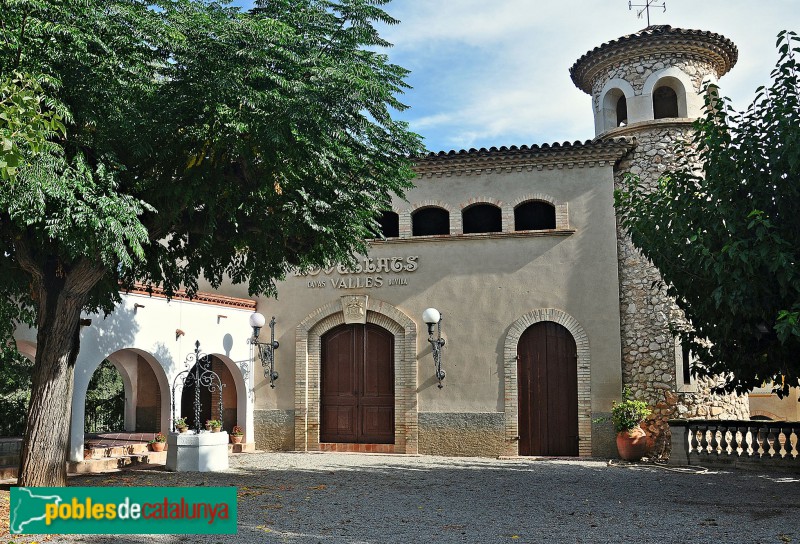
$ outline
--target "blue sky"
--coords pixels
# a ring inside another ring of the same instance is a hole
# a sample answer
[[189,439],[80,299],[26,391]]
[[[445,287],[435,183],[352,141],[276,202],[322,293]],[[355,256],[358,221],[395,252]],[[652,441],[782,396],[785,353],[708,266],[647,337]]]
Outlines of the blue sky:
[[[384,29],[382,35],[395,45],[388,51],[391,61],[412,71],[408,81],[413,87],[401,98],[410,108],[398,117],[409,122],[412,129],[423,136],[427,148],[432,151],[586,140],[595,136],[590,98],[571,83],[568,70],[581,55],[600,44],[646,27],[646,19],[638,19],[625,0],[394,0],[384,8],[401,23]],[[758,86],[768,84],[769,74],[777,61],[776,36],[781,29],[800,31],[800,2],[793,0],[667,0],[667,11],[651,10],[651,24],[666,24],[682,28],[708,30],[729,37],[739,47],[739,63],[719,82],[723,94],[731,98],[738,109],[747,108]],[[252,1],[235,0],[234,4],[250,8]]]

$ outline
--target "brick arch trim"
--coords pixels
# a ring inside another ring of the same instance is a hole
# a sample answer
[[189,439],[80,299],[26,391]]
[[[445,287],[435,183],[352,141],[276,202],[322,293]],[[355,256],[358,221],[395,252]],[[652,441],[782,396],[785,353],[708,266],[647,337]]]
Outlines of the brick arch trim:
[[[321,336],[333,328],[345,323],[341,299],[329,303],[317,309],[300,322],[296,328],[295,395],[295,449],[301,451],[319,451],[320,409]],[[398,308],[386,302],[369,297],[367,305],[367,322],[382,327],[394,334],[395,385],[395,452],[414,454],[418,453],[417,361],[416,352],[417,334],[415,322]]]
[[518,344],[522,335],[528,328],[536,323],[547,321],[558,323],[566,328],[572,335],[576,343],[578,372],[578,412],[579,456],[591,456],[591,363],[588,336],[579,322],[574,317],[561,310],[549,308],[534,310],[523,315],[510,326],[506,336],[504,347],[504,382],[505,390],[504,401],[505,423],[505,436],[508,455],[519,455],[518,428],[519,406],[518,394],[517,369]]
[[538,201],[547,203],[553,205],[554,207],[563,203],[550,196],[543,193],[531,193],[516,199],[511,203],[511,207],[515,208],[524,203],[532,201]]
[[446,210],[451,213],[454,211],[452,206],[442,201],[438,200],[429,199],[427,200],[419,201],[412,204],[408,209],[408,213],[412,214],[416,211],[424,208],[435,207],[442,208]]
[[781,420],[780,416],[768,411],[762,410],[751,410],[751,418],[754,416],[762,416],[767,417],[771,420],[775,421],[776,420]]
[[462,212],[466,209],[475,205],[482,204],[486,204],[491,205],[495,207],[502,208],[504,203],[501,200],[487,197],[474,197],[458,204],[458,207]]

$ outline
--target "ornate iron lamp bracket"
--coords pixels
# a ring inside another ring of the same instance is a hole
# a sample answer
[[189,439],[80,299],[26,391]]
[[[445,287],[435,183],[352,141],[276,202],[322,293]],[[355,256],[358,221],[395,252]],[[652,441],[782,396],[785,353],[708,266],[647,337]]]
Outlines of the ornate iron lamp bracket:
[[445,344],[445,340],[441,335],[441,316],[436,324],[437,330],[437,337],[434,339],[433,332],[433,328],[434,324],[430,323],[428,326],[429,335],[428,340],[431,345],[435,366],[435,376],[438,381],[438,387],[439,389],[443,388],[442,380],[445,378],[446,374],[442,367],[442,348]]
[[255,346],[264,371],[265,378],[269,379],[271,388],[275,387],[275,382],[278,378],[278,374],[275,370],[275,365],[274,354],[275,350],[279,348],[279,342],[275,340],[275,327],[276,319],[273,315],[269,324],[271,335],[270,342],[262,342],[258,340],[259,331],[260,327],[253,327],[253,336],[247,340],[248,343]]

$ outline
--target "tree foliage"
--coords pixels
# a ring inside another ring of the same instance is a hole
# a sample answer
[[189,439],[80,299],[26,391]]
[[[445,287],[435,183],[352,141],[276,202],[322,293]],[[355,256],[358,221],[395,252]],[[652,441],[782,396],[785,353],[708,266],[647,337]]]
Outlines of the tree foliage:
[[[367,249],[364,241],[393,196],[411,185],[410,157],[422,152],[421,140],[391,114],[406,107],[397,98],[405,89],[406,70],[389,62],[382,49],[388,46],[374,28],[375,22],[396,23],[380,7],[389,0],[263,0],[249,12],[208,0],[0,0],[0,81],[12,81],[9,101],[18,106],[20,92],[32,100],[23,100],[15,118],[26,118],[31,132],[2,132],[19,156],[13,178],[0,185],[0,271],[3,314],[22,321],[34,317],[38,331],[31,409],[25,443],[50,435],[66,438],[67,426],[46,416],[69,408],[46,395],[66,396],[71,390],[72,369],[78,349],[80,311],[112,310],[121,288],[136,282],[194,293],[203,279],[217,288],[225,278],[248,285],[251,294],[275,294],[275,283],[289,271],[345,261]],[[35,74],[40,87],[14,82],[17,74]],[[21,480],[38,472],[21,470]],[[43,383],[61,384],[44,391]]]
[[51,100],[64,105],[72,120],[68,137],[52,138],[46,157],[26,169],[1,195],[4,233],[25,231],[27,249],[40,261],[45,254],[67,265],[84,255],[103,262],[106,273],[94,293],[96,302],[109,309],[120,280],[194,289],[203,275],[216,287],[227,273],[235,282],[248,282],[251,293],[274,293],[274,279],[283,277],[288,269],[347,259],[352,252],[366,249],[363,242],[378,210],[387,206],[393,193],[402,193],[412,175],[407,158],[421,150],[419,139],[391,117],[391,111],[405,109],[396,96],[403,91],[406,72],[372,49],[389,45],[376,34],[373,21],[394,23],[380,8],[384,0],[288,0],[264,2],[248,14],[215,2],[182,0],[151,2],[120,0],[107,2],[18,0],[2,2],[4,23],[0,53],[3,74],[22,69],[52,78]]
[[16,72],[0,79],[0,180],[7,181],[15,176],[26,155],[35,155],[48,139],[59,134],[65,135],[66,129],[62,121],[67,113],[63,108],[45,94],[39,81],[29,76]]
[[690,328],[678,331],[698,360],[692,371],[699,376],[721,376],[717,391],[744,392],[771,381],[780,395],[787,394],[789,386],[800,385],[800,323],[800,269],[797,262],[800,249],[800,94],[797,35],[783,31],[778,38],[779,59],[769,88],[760,87],[750,108],[740,113],[733,110],[727,99],[719,98],[714,87],[706,91],[706,115],[694,123],[696,131],[691,142],[678,148],[679,168],[663,176],[654,190],[634,176],[627,177],[624,187],[615,195],[620,220],[635,244],[658,268],[669,292],[690,322]]

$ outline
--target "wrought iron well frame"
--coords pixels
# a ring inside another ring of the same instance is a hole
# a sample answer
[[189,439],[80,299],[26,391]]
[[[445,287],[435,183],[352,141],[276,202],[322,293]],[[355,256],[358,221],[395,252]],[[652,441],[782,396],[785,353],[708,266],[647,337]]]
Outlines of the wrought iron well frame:
[[176,393],[179,389],[182,395],[183,390],[188,386],[194,385],[194,400],[193,404],[195,420],[195,432],[199,433],[202,426],[200,420],[201,405],[200,398],[200,388],[204,387],[212,394],[219,389],[218,411],[221,422],[223,418],[223,389],[226,385],[222,381],[219,375],[212,370],[212,357],[200,351],[200,343],[198,339],[195,343],[195,351],[187,355],[185,362],[186,369],[178,374],[173,381],[172,388],[171,410],[172,414],[171,427],[173,431],[177,430],[175,425],[176,415]]

